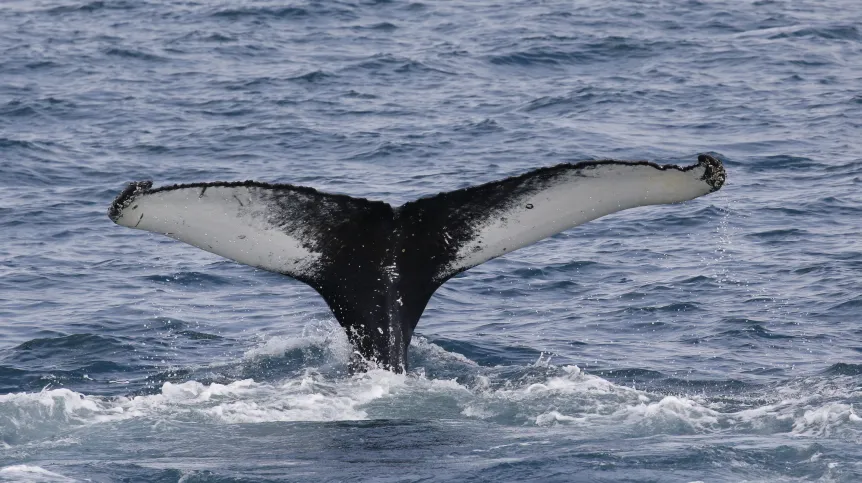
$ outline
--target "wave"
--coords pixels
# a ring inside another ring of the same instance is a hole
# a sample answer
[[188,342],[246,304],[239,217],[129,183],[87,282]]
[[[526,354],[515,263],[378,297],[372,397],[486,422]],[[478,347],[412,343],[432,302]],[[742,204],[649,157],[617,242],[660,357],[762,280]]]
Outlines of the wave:
[[733,338],[752,338],[775,339],[792,339],[796,337],[790,335],[782,334],[769,330],[758,324],[755,324],[743,329],[734,329],[725,331],[720,333],[715,337],[729,336]]
[[222,20],[237,21],[249,20],[253,22],[264,20],[287,21],[307,21],[313,19],[338,19],[344,21],[356,20],[358,16],[354,8],[346,7],[337,7],[333,2],[313,2],[298,6],[250,6],[221,8],[212,12],[211,17]]
[[65,476],[34,465],[13,465],[0,468],[0,482],[31,483],[74,483],[80,481]]
[[311,72],[287,79],[291,81],[296,81],[310,83],[319,83],[335,77],[334,75],[318,70],[317,70]]
[[105,55],[118,57],[128,59],[140,60],[152,62],[168,60],[164,57],[138,50],[121,48],[116,48],[111,48],[104,51]]
[[466,132],[472,134],[497,133],[505,131],[505,129],[501,126],[495,120],[486,118],[480,121],[474,121],[463,123],[453,127],[453,131],[458,132]]
[[244,8],[231,8],[215,11],[211,16],[230,19],[239,19],[247,17],[268,17],[282,19],[287,19],[304,18],[309,16],[309,11],[300,7],[276,7],[272,8],[264,7],[248,7]]
[[795,239],[803,237],[809,233],[807,230],[795,228],[781,228],[777,229],[772,229],[749,234],[748,236],[772,241],[787,241],[788,238]]
[[182,287],[191,287],[206,288],[230,285],[235,282],[227,278],[212,274],[211,272],[182,271],[169,275],[152,275],[144,276],[143,279],[149,281],[169,285],[176,285]]
[[32,351],[72,349],[86,351],[103,348],[107,345],[114,349],[128,349],[132,348],[121,344],[118,340],[111,337],[102,336],[91,334],[74,334],[65,336],[34,339],[16,346],[13,350],[22,351]]
[[[527,362],[536,360],[542,356],[542,352],[531,348],[508,345],[490,344],[460,340],[455,340],[436,338],[431,341],[419,337],[411,349],[415,360],[414,365],[425,365],[429,362],[433,362],[435,367],[440,360],[445,360],[450,364],[455,363],[456,368],[465,374],[467,368],[481,366],[502,366]],[[434,367],[434,372],[438,373],[438,368]]]
[[858,376],[862,375],[862,364],[844,363],[835,363],[825,370],[824,374],[832,375],[849,376]]
[[697,302],[679,302],[670,304],[659,306],[631,307],[620,309],[620,313],[644,312],[651,313],[667,313],[690,312],[695,312],[703,310]]
[[665,51],[676,48],[685,43],[671,43],[660,41],[652,41],[613,36],[587,42],[580,42],[568,48],[562,49],[556,46],[570,42],[561,42],[557,39],[541,39],[542,42],[548,41],[555,46],[536,46],[526,49],[507,53],[491,55],[487,57],[490,64],[532,67],[537,66],[575,65],[592,62],[611,61],[618,61],[628,59],[641,59],[653,56]]
[[5,117],[27,117],[39,115],[39,111],[30,105],[25,104],[20,101],[11,101],[0,108],[0,116]]
[[771,39],[799,38],[810,37],[831,40],[846,40],[857,41],[862,40],[862,31],[857,27],[853,25],[836,25],[832,26],[814,27],[809,26],[801,27],[796,26],[787,28],[775,29],[768,29],[775,32],[767,38]]
[[397,56],[389,54],[376,54],[367,59],[346,67],[345,71],[353,71],[357,70],[366,71],[370,71],[375,74],[387,74],[391,73],[400,74],[433,73],[451,75],[455,75],[455,73],[428,65],[420,61],[407,57]]
[[4,138],[0,138],[0,149],[13,148],[34,149],[40,149],[39,145],[33,142],[27,141]]
[[[554,366],[542,355],[530,365],[482,367],[464,356],[421,338],[414,348],[419,355],[417,367],[408,375],[379,370],[353,376],[326,374],[315,368],[304,368],[286,378],[270,381],[249,378],[223,382],[165,381],[154,394],[111,397],[89,395],[64,388],[0,395],[0,440],[10,448],[73,434],[78,428],[131,421],[167,421],[217,425],[296,421],[317,422],[386,419],[457,419],[480,420],[505,426],[568,427],[581,433],[610,433],[628,437],[722,433],[753,434],[775,433],[806,437],[834,436],[852,439],[862,437],[862,420],[847,399],[855,388],[832,380],[808,380],[772,388],[759,398],[751,394],[752,387],[738,388],[738,395],[726,394],[716,398],[695,395],[656,393],[621,385],[573,366]],[[259,362],[324,343],[297,339],[272,339],[246,354],[243,360]],[[598,373],[617,380],[662,378],[662,374],[641,368]]]
[[383,158],[411,156],[421,156],[424,151],[431,146],[420,143],[410,142],[398,142],[384,141],[371,150],[360,152],[348,158],[353,161],[370,160],[375,160]]
[[862,296],[858,296],[832,306],[830,310],[839,310],[854,309],[858,310],[862,305]]
[[91,13],[106,9],[115,10],[129,10],[146,5],[145,2],[136,1],[132,2],[122,1],[113,1],[107,2],[99,0],[97,1],[87,2],[70,5],[62,5],[48,9],[46,13],[53,14],[66,14],[79,12],[84,13]]
[[365,30],[370,30],[388,32],[392,32],[398,29],[398,26],[392,23],[388,22],[382,22],[369,25],[365,25],[355,26],[351,29],[360,31]]
[[789,155],[774,155],[755,159],[757,160],[748,167],[754,172],[770,172],[775,170],[786,171],[800,171],[805,173],[818,172],[828,167],[828,165],[808,157]]

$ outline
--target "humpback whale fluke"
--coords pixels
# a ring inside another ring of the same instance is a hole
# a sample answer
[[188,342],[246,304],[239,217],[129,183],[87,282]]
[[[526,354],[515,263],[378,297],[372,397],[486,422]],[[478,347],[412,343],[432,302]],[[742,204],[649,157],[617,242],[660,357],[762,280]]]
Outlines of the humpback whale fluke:
[[724,184],[726,173],[719,159],[701,154],[696,165],[682,167],[645,162],[593,161],[542,168],[505,179],[419,199],[395,208],[384,202],[320,192],[312,188],[250,181],[183,184],[153,188],[151,181],[130,183],[114,201],[107,214],[115,223],[168,236],[241,263],[287,275],[310,285],[324,298],[359,355],[396,372],[406,370],[407,348],[419,319],[433,292],[449,278],[484,262],[596,218],[632,207],[682,202],[716,191]]

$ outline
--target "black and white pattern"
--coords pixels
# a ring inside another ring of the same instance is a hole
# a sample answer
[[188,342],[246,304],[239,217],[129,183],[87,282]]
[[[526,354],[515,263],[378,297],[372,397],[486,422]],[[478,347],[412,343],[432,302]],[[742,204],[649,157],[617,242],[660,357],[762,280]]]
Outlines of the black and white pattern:
[[189,184],[152,188],[152,182],[133,183],[116,198],[109,211],[110,218],[120,225],[160,233],[236,261],[290,276],[309,284],[323,296],[361,356],[394,370],[405,370],[408,344],[427,302],[438,287],[454,275],[489,260],[601,216],[639,206],[683,202],[720,189],[726,177],[721,161],[703,154],[696,165],[682,167],[644,162],[594,161],[543,168],[495,182],[415,200],[395,209],[386,203],[318,192],[311,188],[249,181]]

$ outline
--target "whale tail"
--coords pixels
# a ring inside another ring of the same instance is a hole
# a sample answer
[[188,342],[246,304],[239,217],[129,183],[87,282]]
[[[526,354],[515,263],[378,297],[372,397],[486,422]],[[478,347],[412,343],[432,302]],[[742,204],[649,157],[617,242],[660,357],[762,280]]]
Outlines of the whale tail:
[[247,181],[182,184],[153,188],[151,181],[131,183],[113,202],[107,214],[118,225],[160,233],[236,261],[292,277],[313,287],[326,301],[360,356],[397,371],[406,370],[408,342],[432,293],[449,278],[479,264],[601,216],[638,206],[682,202],[719,190],[727,177],[719,159],[703,154],[695,165],[683,167],[642,162],[596,161],[547,167],[498,181],[415,200],[396,208],[382,202],[320,192],[308,187]]

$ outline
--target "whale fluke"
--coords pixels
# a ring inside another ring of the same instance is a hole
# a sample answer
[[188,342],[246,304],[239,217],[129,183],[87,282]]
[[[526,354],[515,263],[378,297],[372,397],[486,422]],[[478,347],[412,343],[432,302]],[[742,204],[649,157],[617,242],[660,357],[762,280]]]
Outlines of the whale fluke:
[[346,332],[358,355],[394,371],[406,370],[407,348],[418,321],[433,292],[449,278],[474,266],[583,223],[617,211],[640,206],[682,202],[716,191],[724,184],[726,173],[719,159],[701,154],[696,165],[682,167],[645,162],[593,161],[537,169],[518,176],[415,200],[395,208],[384,202],[320,192],[312,188],[250,181],[181,184],[154,188],[149,181],[131,183],[113,202],[107,214],[117,224],[165,235],[244,264],[287,275],[310,285],[322,296]]

